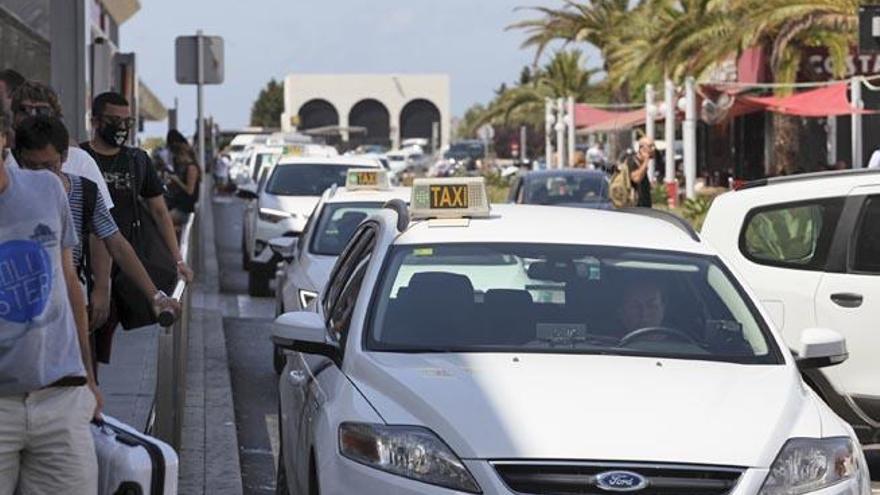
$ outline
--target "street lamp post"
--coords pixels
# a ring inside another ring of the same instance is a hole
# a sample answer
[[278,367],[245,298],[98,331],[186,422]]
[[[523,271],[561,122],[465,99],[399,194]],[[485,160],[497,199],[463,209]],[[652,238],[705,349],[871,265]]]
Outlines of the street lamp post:
[[665,173],[664,179],[666,183],[670,183],[675,182],[675,153],[674,149],[675,137],[675,88],[674,84],[670,79],[666,79],[664,84],[665,96],[665,123],[664,138],[666,142],[665,159]]
[[[863,167],[863,147],[862,114],[853,111],[852,118],[852,169],[859,169]],[[851,104],[854,110],[861,110],[863,105],[862,98],[862,85],[860,77],[854,77],[851,81]]]
[[[648,84],[646,87],[646,91],[645,95],[646,99],[646,105],[645,109],[646,113],[646,136],[653,141],[655,138],[655,114],[656,110],[655,101],[655,94],[653,84]],[[653,180],[655,176],[655,160],[651,159],[648,166],[648,175],[650,180]]]
[[552,167],[553,145],[552,147],[552,135],[554,123],[553,101],[549,98],[545,98],[545,154],[546,166],[548,169]]
[[576,143],[575,114],[575,104],[574,97],[570,96],[567,99],[567,109],[565,123],[568,128],[568,166],[574,166]]
[[685,120],[683,126],[684,150],[684,161],[685,183],[686,197],[692,200],[695,196],[696,164],[696,105],[695,82],[693,77],[687,77],[685,84]]
[[565,131],[565,104],[563,98],[558,98],[556,102],[557,111],[557,115],[555,127],[557,140],[557,150],[558,160],[555,168],[562,168],[566,160]]

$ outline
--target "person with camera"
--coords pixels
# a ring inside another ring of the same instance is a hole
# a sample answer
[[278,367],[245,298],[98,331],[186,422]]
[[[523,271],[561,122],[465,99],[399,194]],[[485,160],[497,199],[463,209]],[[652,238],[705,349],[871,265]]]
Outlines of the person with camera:
[[610,199],[615,208],[640,207],[652,208],[650,178],[648,173],[650,161],[655,157],[655,146],[652,138],[644,137],[638,141],[637,152],[630,149],[626,150],[620,158],[611,177],[609,185],[609,193]]

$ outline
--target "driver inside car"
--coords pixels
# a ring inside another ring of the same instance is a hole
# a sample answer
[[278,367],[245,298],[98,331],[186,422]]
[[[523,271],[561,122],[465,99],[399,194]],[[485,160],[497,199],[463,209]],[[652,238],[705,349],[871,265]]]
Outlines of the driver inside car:
[[653,281],[637,280],[630,280],[625,285],[618,313],[623,332],[619,337],[623,337],[634,331],[650,327],[663,327],[666,310],[666,302],[659,284]]

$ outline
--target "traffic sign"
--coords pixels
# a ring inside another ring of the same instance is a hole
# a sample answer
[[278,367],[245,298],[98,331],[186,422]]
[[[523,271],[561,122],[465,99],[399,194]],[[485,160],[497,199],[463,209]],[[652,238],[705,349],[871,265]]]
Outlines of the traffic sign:
[[493,139],[495,134],[493,126],[489,124],[484,124],[479,128],[477,132],[478,136],[482,141],[487,142]]
[[202,47],[203,73],[202,84],[222,84],[224,79],[224,42],[222,37],[216,36],[194,35],[196,36],[180,36],[175,39],[176,69],[176,81],[180,84],[199,84],[198,50],[199,38],[201,38]]

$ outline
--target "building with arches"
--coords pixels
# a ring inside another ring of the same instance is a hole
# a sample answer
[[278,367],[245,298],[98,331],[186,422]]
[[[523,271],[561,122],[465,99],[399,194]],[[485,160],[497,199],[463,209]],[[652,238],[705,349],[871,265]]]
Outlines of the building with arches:
[[284,112],[281,118],[281,130],[306,132],[320,128],[339,133],[337,137],[352,147],[361,144],[379,144],[396,148],[402,140],[409,138],[424,138],[439,148],[449,145],[450,127],[450,110],[449,79],[448,75],[408,75],[398,74],[376,75],[344,74],[291,74],[284,79]]

